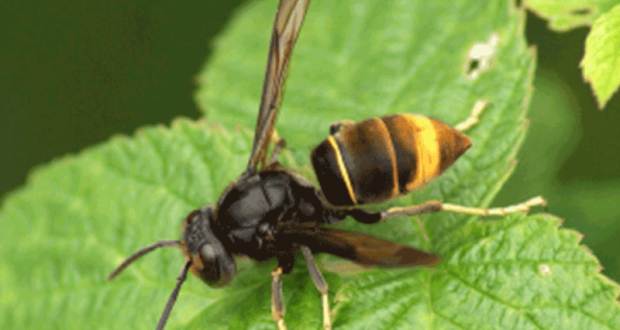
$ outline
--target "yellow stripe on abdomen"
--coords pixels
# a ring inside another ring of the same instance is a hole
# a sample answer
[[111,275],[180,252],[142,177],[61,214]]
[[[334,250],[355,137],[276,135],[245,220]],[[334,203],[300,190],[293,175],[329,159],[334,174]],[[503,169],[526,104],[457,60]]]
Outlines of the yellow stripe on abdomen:
[[335,156],[339,170],[346,186],[350,197],[354,205],[358,203],[355,195],[353,190],[349,174],[346,168],[338,145],[333,136],[329,136],[327,139],[333,150],[334,150]]
[[430,119],[424,116],[416,115],[403,115],[410,123],[412,128],[415,132],[415,146],[417,162],[417,166],[415,179],[407,185],[406,189],[409,191],[422,186],[439,174],[440,163],[441,157],[437,138],[437,134]]

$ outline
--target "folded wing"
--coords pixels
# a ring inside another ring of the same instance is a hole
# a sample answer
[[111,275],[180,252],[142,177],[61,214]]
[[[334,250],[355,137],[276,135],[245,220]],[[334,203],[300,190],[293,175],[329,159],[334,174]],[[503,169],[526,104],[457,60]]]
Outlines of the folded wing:
[[248,165],[250,171],[255,171],[258,164],[264,162],[265,154],[271,140],[275,123],[280,105],[282,90],[285,79],[290,57],[301,28],[310,0],[281,0],[275,18],[262,94],[252,150]]
[[433,265],[439,261],[441,257],[407,246],[364,234],[323,227],[313,224],[281,224],[279,233],[282,239],[308,246],[314,253],[327,253],[351,260],[362,265],[398,268]]

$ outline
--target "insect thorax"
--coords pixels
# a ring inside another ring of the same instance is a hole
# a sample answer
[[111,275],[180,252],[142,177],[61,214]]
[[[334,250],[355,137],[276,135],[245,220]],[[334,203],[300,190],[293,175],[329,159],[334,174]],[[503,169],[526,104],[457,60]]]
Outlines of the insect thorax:
[[268,169],[260,172],[232,186],[224,193],[217,206],[214,230],[225,246],[233,253],[247,255],[258,260],[263,260],[271,258],[284,251],[288,251],[297,248],[294,243],[278,236],[278,224],[285,222],[309,222],[319,224],[334,222],[340,219],[332,219],[329,211],[320,199],[317,190],[304,179],[283,169]]

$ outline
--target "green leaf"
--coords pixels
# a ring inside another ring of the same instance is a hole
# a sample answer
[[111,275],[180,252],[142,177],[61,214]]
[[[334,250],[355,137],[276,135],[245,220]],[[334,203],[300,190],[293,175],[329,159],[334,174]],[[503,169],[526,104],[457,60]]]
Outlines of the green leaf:
[[[181,220],[193,209],[216,202],[220,194],[245,168],[251,145],[275,1],[255,1],[244,8],[223,35],[201,80],[209,85],[199,93],[209,123],[174,122],[171,128],[146,128],[132,137],[119,137],[71,157],[66,157],[33,171],[25,187],[7,196],[0,210],[0,279],[0,329],[149,329],[155,326],[184,261],[179,251],[166,249],[147,255],[111,283],[104,278],[130,253],[157,240],[179,238]],[[449,171],[422,190],[384,205],[408,205],[433,198],[471,206],[487,206],[513,168],[514,155],[525,134],[524,114],[529,98],[534,63],[523,37],[524,13],[506,2],[452,1],[388,1],[313,1],[294,56],[278,130],[288,141],[292,152],[285,151],[281,158],[290,168],[308,173],[308,151],[327,135],[328,122],[344,119],[355,120],[388,113],[420,112],[454,124],[466,118],[476,99],[485,98],[491,102],[480,123],[468,132],[475,145]],[[445,261],[435,269],[371,270],[358,276],[324,273],[334,296],[335,328],[428,329],[620,329],[617,286],[600,276],[598,261],[579,245],[577,233],[557,229],[557,220],[549,216],[515,216],[483,223],[468,215],[436,214],[415,218],[402,218],[371,226],[346,221],[341,228],[362,231],[438,253]],[[230,287],[215,290],[190,275],[167,324],[167,329],[276,329],[270,314],[270,273],[276,262],[254,264],[239,258],[239,275]],[[300,259],[292,273],[284,277],[285,320],[290,329],[321,329],[320,298]],[[501,37],[490,66],[473,81],[467,77],[469,49],[477,42],[485,42],[495,32]]]
[[[110,271],[133,251],[156,240],[179,238],[181,221],[189,212],[206,203],[216,201],[223,188],[245,168],[251,138],[249,132],[237,132],[232,135],[210,126],[178,120],[170,130],[160,127],[145,129],[132,138],[118,137],[103,145],[85,151],[76,157],[67,157],[38,170],[30,177],[25,187],[9,196],[3,204],[0,216],[2,246],[1,261],[3,288],[0,292],[0,329],[36,329],[45,324],[45,328],[72,329],[96,328],[115,329],[137,329],[154,327],[173,286],[182,263],[180,251],[166,249],[151,254],[130,268],[112,283],[105,280]],[[170,321],[171,325],[185,323],[199,310],[226,295],[227,291],[209,289],[193,277],[186,284]]]
[[602,15],[608,11],[617,4],[617,0],[523,0],[524,6],[533,11],[538,15],[550,21],[550,27],[559,31],[566,31],[577,27],[586,25],[590,26]]
[[581,63],[584,79],[590,83],[596,97],[598,105],[602,109],[617,90],[620,85],[620,55],[617,53],[620,48],[620,5],[616,5],[612,10],[602,15],[596,21],[586,39],[585,54]]
[[444,253],[445,261],[433,270],[376,271],[363,274],[352,281],[341,294],[349,301],[335,325],[337,329],[579,329],[618,329],[620,325],[620,309],[615,300],[619,287],[597,274],[601,267],[588,250],[577,245],[582,236],[573,231],[556,229],[560,220],[550,215],[525,216],[521,214],[509,216],[501,221],[479,223],[474,221],[459,231],[467,236],[467,242],[454,246],[450,252]]
[[[486,121],[470,135],[493,134],[487,130],[501,118],[509,117],[514,128],[522,117],[522,104],[528,92],[533,61],[522,39],[522,15],[507,3],[484,4],[474,0],[448,1],[415,1],[405,0],[384,2],[375,0],[351,1],[315,1],[311,3],[293,55],[281,112],[276,127],[291,148],[306,157],[309,150],[325,138],[330,124],[341,119],[356,120],[394,113],[421,113],[433,116],[453,125],[465,119],[477,99],[486,98],[493,103],[493,111],[486,114]],[[208,118],[230,128],[240,125],[251,129],[255,126],[276,2],[253,1],[240,12],[217,40],[214,52],[199,77],[200,86],[195,98]],[[493,67],[476,80],[469,80],[466,74],[469,50],[475,43],[486,42],[495,31],[500,35],[500,48],[492,61]],[[512,131],[508,139],[513,143],[525,133]],[[520,97],[508,98],[510,93],[519,93]]]

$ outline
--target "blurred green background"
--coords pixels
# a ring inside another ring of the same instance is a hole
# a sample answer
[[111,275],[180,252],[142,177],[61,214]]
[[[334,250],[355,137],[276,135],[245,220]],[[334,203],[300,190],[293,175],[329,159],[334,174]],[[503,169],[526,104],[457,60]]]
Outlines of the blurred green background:
[[[66,1],[47,2],[37,0],[26,2],[4,1],[0,6],[0,108],[0,196],[23,184],[29,171],[35,166],[103,141],[118,133],[130,134],[143,125],[168,124],[177,116],[199,118],[199,112],[192,95],[196,88],[195,77],[212,50],[211,40],[222,29],[241,0],[184,2],[182,7],[171,1]],[[548,211],[566,219],[564,226],[576,229],[585,234],[584,243],[598,256],[605,268],[604,273],[616,281],[620,281],[620,176],[620,97],[614,96],[604,112],[598,111],[589,87],[582,81],[579,66],[588,29],[583,28],[564,33],[549,32],[544,21],[528,13],[526,39],[537,48],[538,65],[530,111],[531,126],[527,139],[518,156],[519,162],[513,175],[495,200],[494,205],[507,205],[543,194],[549,201]]]

